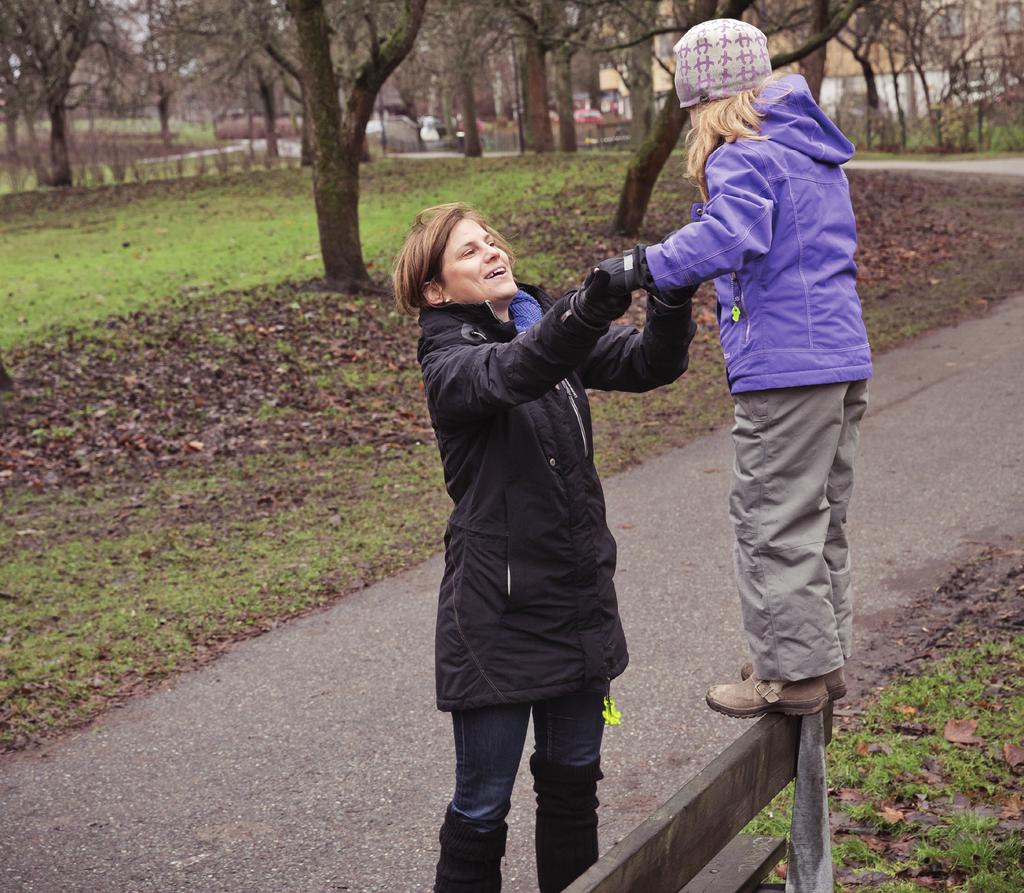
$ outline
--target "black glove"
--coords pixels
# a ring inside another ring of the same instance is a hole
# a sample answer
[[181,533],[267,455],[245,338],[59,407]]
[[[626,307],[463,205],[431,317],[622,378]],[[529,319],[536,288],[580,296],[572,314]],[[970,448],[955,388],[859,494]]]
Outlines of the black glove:
[[627,295],[636,289],[642,288],[659,302],[667,309],[681,309],[690,301],[698,286],[667,288],[656,286],[646,261],[646,246],[638,245],[623,255],[608,259],[599,264],[599,268],[608,272],[611,277],[609,292],[623,292]]
[[630,292],[614,293],[609,290],[610,276],[607,271],[597,267],[590,272],[582,285],[573,295],[571,299],[572,312],[587,326],[598,329],[606,328],[612,321],[624,314],[630,305]]
[[604,260],[597,267],[610,275],[608,290],[612,295],[629,297],[634,290],[644,287],[643,275],[647,268],[644,247],[639,245],[621,255]]

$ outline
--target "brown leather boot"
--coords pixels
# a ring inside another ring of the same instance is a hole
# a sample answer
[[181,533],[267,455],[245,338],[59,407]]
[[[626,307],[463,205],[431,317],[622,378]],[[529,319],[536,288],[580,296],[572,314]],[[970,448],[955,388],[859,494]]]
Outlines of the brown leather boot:
[[752,675],[740,683],[715,685],[708,690],[705,701],[713,710],[734,717],[751,718],[770,713],[782,713],[788,715],[806,715],[818,713],[829,703],[829,695],[822,676],[791,682],[783,681],[761,680]]
[[[840,667],[823,676],[830,700],[835,701],[843,699],[847,693],[847,688],[845,680],[844,669]],[[741,666],[740,675],[741,680],[745,680],[753,674],[752,661],[748,661]]]

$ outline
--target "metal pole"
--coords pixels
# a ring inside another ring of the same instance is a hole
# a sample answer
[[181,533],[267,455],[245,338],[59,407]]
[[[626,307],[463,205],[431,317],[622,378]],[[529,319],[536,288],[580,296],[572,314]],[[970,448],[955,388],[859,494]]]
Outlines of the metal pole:
[[382,155],[387,155],[387,148],[385,122],[382,93],[383,91],[383,86],[378,94],[378,114],[381,126],[381,141]]

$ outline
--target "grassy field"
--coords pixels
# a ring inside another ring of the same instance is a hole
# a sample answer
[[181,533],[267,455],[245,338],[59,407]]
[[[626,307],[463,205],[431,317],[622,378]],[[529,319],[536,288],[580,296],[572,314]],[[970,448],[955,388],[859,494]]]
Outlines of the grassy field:
[[[159,182],[80,192],[67,197],[28,196],[9,199],[0,227],[0,265],[4,271],[0,350],[18,341],[41,337],[54,326],[76,326],[168,300],[197,297],[294,278],[307,279],[323,274],[308,170],[239,173],[225,178]],[[621,175],[625,157],[612,160],[587,158],[572,166],[552,164],[533,169],[502,158],[482,166],[460,161],[430,162],[381,161],[367,168],[359,221],[369,270],[384,274],[415,212],[429,205],[458,199],[485,209],[497,219],[507,218],[520,203],[540,216],[565,193],[599,173]],[[522,259],[521,275],[532,281],[551,280],[556,274],[547,251],[534,250]]]
[[[0,746],[16,747],[89,718],[115,700],[217,653],[221,645],[326,603],[438,551],[449,505],[417,382],[414,322],[397,316],[380,296],[336,295],[307,282],[321,272],[307,173],[280,169],[206,181],[165,182],[0,199],[0,261],[7,275],[0,296],[0,351],[20,386],[0,403]],[[907,177],[873,174],[851,176],[861,233],[861,272],[866,317],[874,346],[887,348],[932,326],[977,314],[1012,290],[1024,258],[1024,185]],[[626,244],[605,235],[627,156],[595,156],[373,163],[365,172],[361,221],[367,260],[382,277],[415,211],[436,201],[467,200],[486,210],[523,258],[516,276],[558,290],[578,281],[584,269]],[[645,396],[594,394],[596,450],[602,473],[617,471],[717,427],[731,416],[707,289],[695,308],[701,325],[688,374],[677,384]],[[643,238],[655,239],[683,221],[693,192],[668,170],[658,188]]]

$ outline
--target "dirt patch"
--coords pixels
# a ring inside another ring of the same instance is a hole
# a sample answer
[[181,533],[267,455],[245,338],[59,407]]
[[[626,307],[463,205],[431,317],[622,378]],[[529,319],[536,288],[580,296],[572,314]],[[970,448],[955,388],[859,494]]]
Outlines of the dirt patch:
[[857,653],[846,670],[850,697],[837,709],[837,717],[857,715],[863,701],[893,680],[913,675],[926,663],[935,661],[952,650],[969,647],[981,641],[1004,640],[1011,636],[1024,634],[1024,535],[1003,534],[983,543],[975,541],[973,555],[940,577],[931,566],[905,578],[905,585],[914,595],[907,606],[858,618]]
[[431,435],[416,377],[415,334],[380,301],[362,301],[336,294],[308,294],[301,283],[224,297],[189,308],[175,307],[108,320],[103,335],[79,339],[70,331],[65,341],[16,348],[6,355],[19,383],[16,393],[6,396],[0,479],[38,489],[88,482],[114,468],[146,470],[257,451],[291,452],[323,446],[419,442]]

